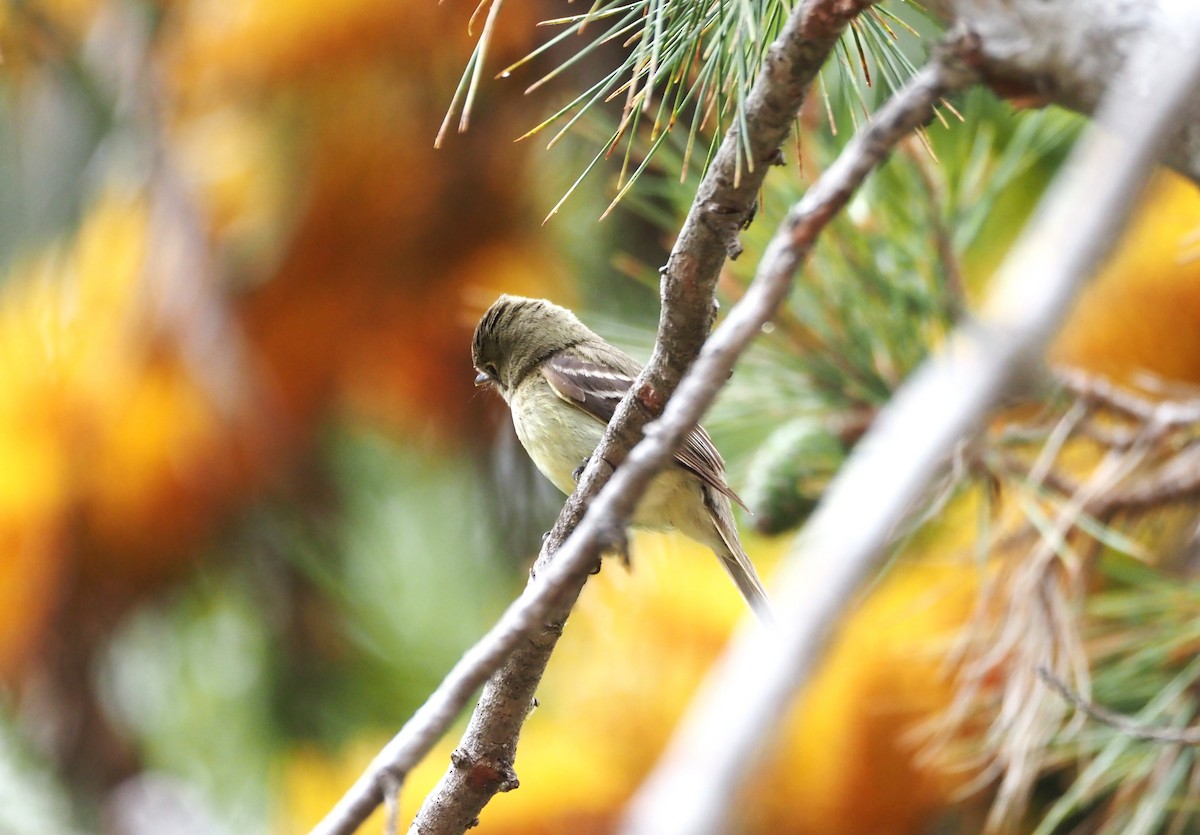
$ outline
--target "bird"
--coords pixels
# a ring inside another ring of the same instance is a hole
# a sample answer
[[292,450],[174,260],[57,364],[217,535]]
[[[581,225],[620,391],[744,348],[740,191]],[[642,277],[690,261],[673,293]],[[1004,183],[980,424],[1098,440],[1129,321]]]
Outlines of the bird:
[[[540,472],[566,495],[573,492],[581,468],[590,459],[619,403],[641,371],[640,363],[592,331],[571,311],[550,301],[504,294],[481,317],[472,339],[472,360],[477,373],[474,384],[494,388],[508,404],[518,438]],[[763,621],[771,621],[771,607],[767,593],[738,536],[731,503],[746,506],[726,482],[724,461],[706,431],[699,425],[690,432],[668,466],[654,478],[633,513],[633,526],[655,530],[676,530],[713,551],[754,613]]]

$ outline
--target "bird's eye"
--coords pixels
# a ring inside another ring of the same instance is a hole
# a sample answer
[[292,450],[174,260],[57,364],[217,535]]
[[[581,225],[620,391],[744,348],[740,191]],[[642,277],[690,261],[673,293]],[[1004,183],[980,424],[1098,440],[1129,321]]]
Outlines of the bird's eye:
[[489,363],[484,365],[475,379],[475,384],[478,386],[490,382],[499,383],[499,377],[497,369],[494,364]]

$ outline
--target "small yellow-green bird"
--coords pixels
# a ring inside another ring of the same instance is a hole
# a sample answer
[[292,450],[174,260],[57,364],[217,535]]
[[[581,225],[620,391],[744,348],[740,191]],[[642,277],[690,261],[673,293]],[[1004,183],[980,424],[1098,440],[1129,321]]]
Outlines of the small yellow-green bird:
[[[576,470],[593,454],[616,407],[641,370],[641,364],[591,331],[571,311],[545,300],[503,295],[485,312],[474,333],[472,352],[477,385],[491,384],[509,404],[517,436],[539,470],[565,494],[574,491]],[[741,543],[732,517],[731,500],[745,506],[725,481],[724,462],[705,430],[696,426],[675,456],[674,464],[656,476],[635,510],[634,525],[657,530],[675,529],[713,550],[750,606],[760,618],[770,619],[770,603],[760,580]]]

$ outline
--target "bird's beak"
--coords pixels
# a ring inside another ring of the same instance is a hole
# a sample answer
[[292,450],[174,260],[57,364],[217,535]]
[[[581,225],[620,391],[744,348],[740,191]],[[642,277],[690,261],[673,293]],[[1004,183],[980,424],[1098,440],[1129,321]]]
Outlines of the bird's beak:
[[475,378],[475,386],[480,386],[488,383],[490,379],[488,375],[483,372],[479,372]]

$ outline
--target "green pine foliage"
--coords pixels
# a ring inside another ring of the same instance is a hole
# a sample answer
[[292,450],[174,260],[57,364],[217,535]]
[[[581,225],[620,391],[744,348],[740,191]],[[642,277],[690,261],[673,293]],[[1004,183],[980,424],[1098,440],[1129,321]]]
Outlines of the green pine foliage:
[[[670,166],[685,180],[690,171],[705,172],[728,128],[735,127],[743,141],[737,161],[738,173],[754,165],[748,154],[746,102],[767,50],[781,30],[794,4],[788,0],[597,0],[586,11],[542,22],[552,34],[526,57],[498,72],[497,79],[511,80],[536,60],[565,50],[569,56],[527,85],[526,93],[533,93],[568,71],[582,71],[588,80],[523,137],[544,136],[551,148],[574,130],[587,130],[588,121],[619,106],[619,115],[598,141],[598,149],[550,213],[554,215],[582,182],[608,159],[620,159],[613,199],[605,213],[611,212],[670,145],[682,149]],[[919,50],[920,37],[936,30],[920,5],[906,0],[886,0],[862,13],[849,27],[837,50],[837,61],[824,73],[838,78],[821,86],[827,96],[832,88],[839,108],[847,111],[852,124],[868,112],[878,92],[895,90],[916,71],[911,55]],[[460,131],[468,125],[471,105],[481,83],[492,23],[501,3],[493,1],[442,127],[444,134],[456,114]]]
[[[1178,732],[1195,725],[1200,717],[1200,662],[1195,651],[1200,644],[1200,584],[1192,577],[1151,565],[1113,551],[1100,560],[1105,589],[1088,597],[1086,618],[1087,632],[1091,640],[1092,702],[1123,715],[1142,728]],[[1195,747],[1137,738],[1128,732],[1090,719],[1068,727],[1053,744],[1060,767],[1057,796],[1036,831],[1036,835],[1067,831],[1066,822],[1106,835],[1164,832],[1194,832],[1200,822],[1195,790],[1200,778]]]

